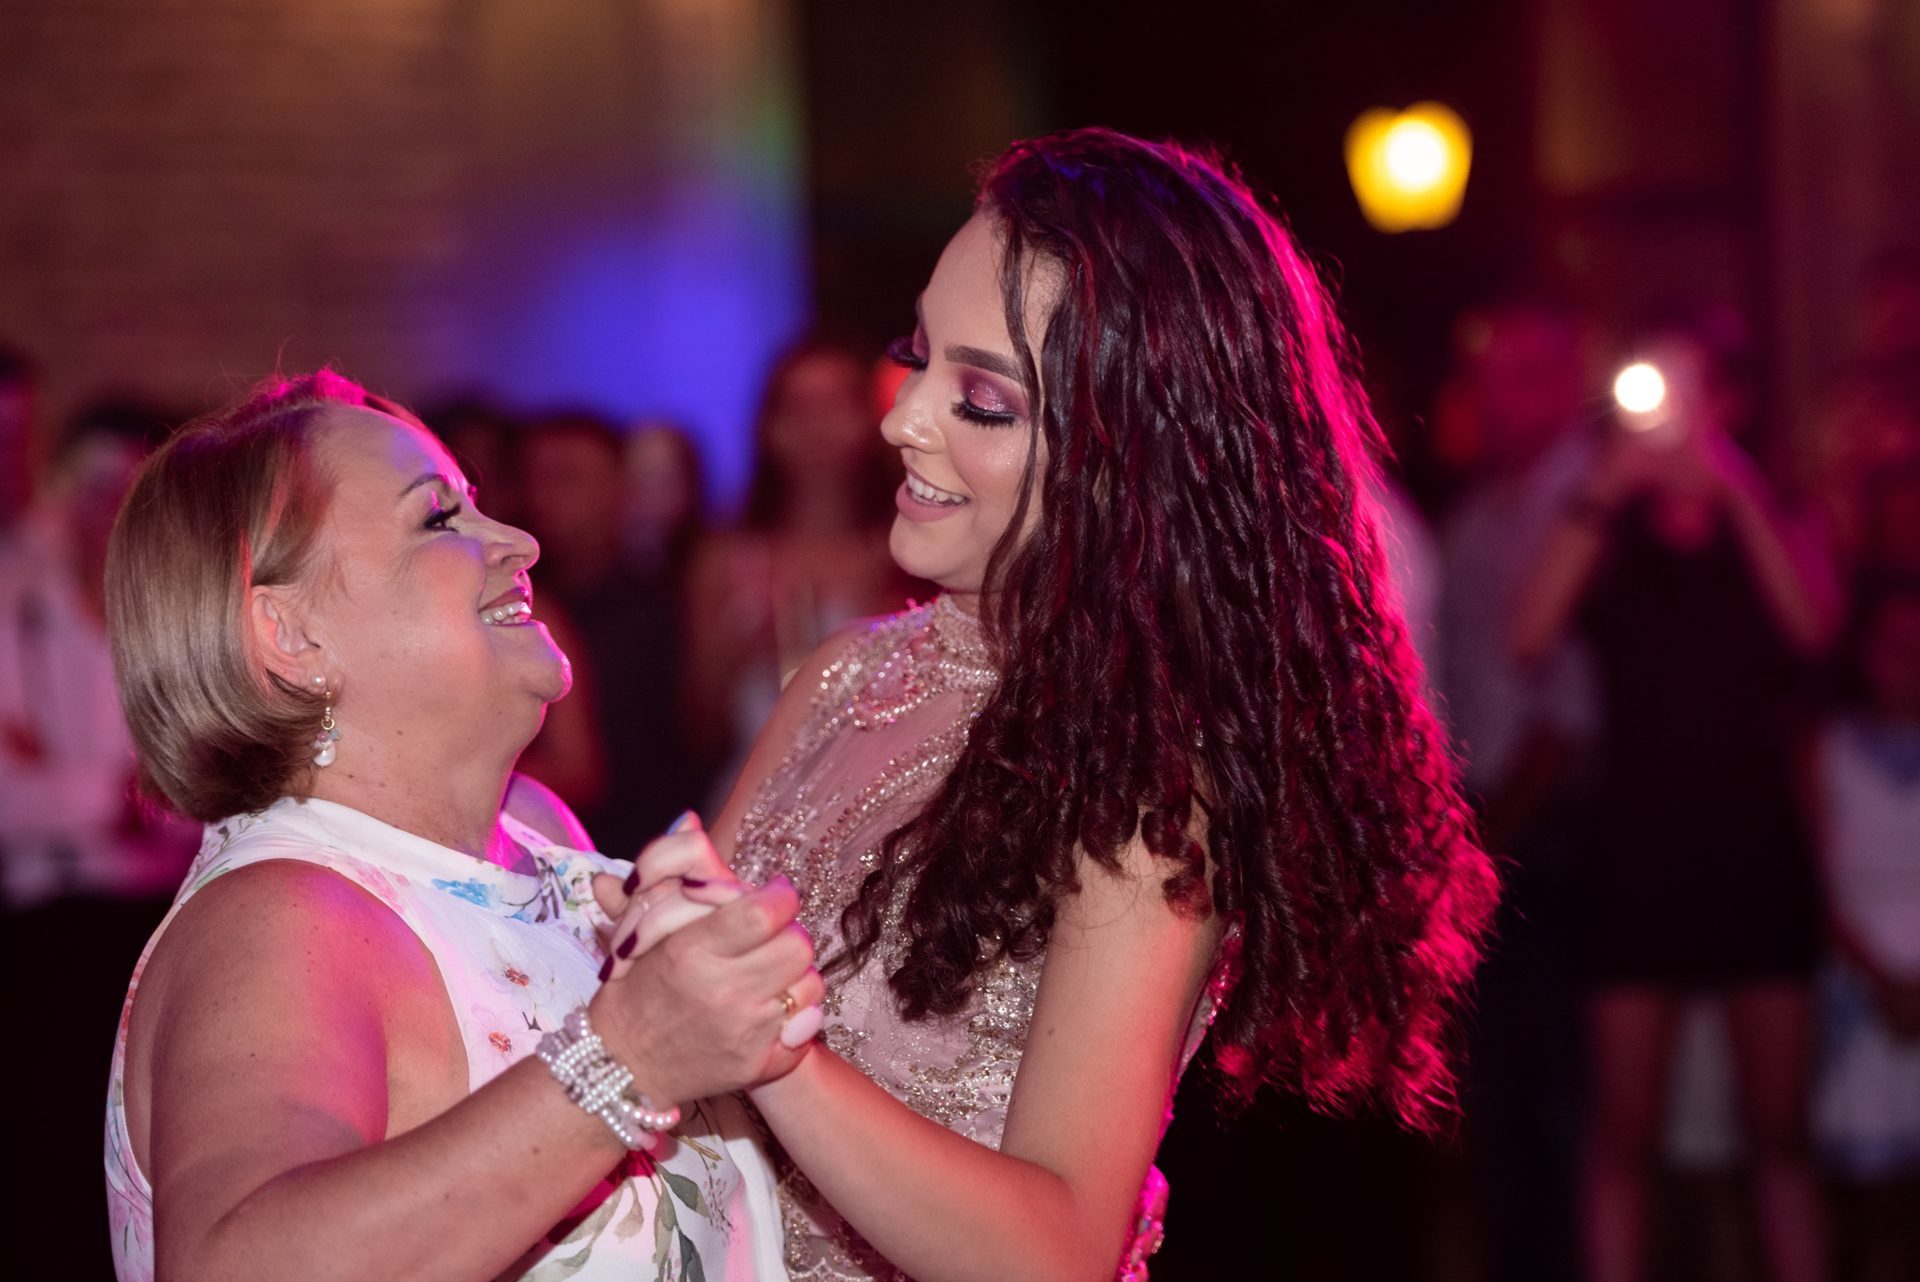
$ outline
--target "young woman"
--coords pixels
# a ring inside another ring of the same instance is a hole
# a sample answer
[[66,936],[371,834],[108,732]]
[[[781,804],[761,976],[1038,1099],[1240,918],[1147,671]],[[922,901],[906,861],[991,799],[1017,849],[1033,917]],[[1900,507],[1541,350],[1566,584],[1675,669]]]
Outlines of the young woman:
[[[828,974],[824,1044],[781,1080],[750,1092],[781,1152],[788,1269],[797,1277],[1105,1279],[1143,1275],[1158,1216],[1141,1198],[1177,1077],[1211,1024],[1222,1066],[1334,1105],[1380,1099],[1417,1124],[1445,1106],[1447,1006],[1470,969],[1495,885],[1474,843],[1396,611],[1385,599],[1365,476],[1371,422],[1341,362],[1341,337],[1313,271],[1250,191],[1208,157],[1090,129],[1016,145],[987,174],[976,212],[940,257],[896,356],[909,372],[881,431],[907,467],[890,544],[901,569],[946,589],[934,603],[832,637],[787,690],[714,830],[740,878],[793,877]],[[719,863],[687,860],[686,847],[641,858],[639,914],[679,895],[714,903]]]

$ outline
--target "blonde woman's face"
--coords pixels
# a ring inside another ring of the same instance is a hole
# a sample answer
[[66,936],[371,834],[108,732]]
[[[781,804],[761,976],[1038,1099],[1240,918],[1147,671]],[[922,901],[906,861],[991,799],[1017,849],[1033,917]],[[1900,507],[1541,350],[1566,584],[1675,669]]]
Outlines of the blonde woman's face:
[[384,733],[419,751],[519,749],[537,731],[545,704],[564,695],[570,684],[570,665],[534,614],[528,571],[539,556],[538,544],[524,532],[485,517],[457,463],[432,434],[371,409],[343,408],[327,412],[319,457],[336,482],[308,609],[308,625],[330,684],[338,688],[337,716],[346,735]]

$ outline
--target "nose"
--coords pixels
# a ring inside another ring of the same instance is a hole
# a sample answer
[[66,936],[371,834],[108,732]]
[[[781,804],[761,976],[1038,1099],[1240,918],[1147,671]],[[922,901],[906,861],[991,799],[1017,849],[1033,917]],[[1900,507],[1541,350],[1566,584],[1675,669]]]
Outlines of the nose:
[[537,540],[529,533],[517,527],[487,518],[491,528],[487,542],[488,563],[516,571],[528,569],[539,561],[540,549]]
[[901,386],[892,407],[883,417],[881,427],[883,439],[892,447],[926,452],[935,452],[944,444],[930,398],[920,394],[918,385],[926,380],[915,380]]

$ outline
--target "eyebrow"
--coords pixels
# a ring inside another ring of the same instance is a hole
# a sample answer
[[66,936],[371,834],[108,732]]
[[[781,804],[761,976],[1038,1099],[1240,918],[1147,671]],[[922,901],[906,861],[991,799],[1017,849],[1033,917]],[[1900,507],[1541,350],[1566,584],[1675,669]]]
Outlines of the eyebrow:
[[949,346],[944,349],[945,358],[951,362],[970,365],[993,372],[1018,384],[1024,384],[1024,375],[1017,365],[1008,357],[985,349],[967,346]]
[[[950,345],[943,349],[945,358],[950,362],[970,365],[995,373],[1020,385],[1025,383],[1025,374],[1010,357],[984,349],[962,345]],[[915,298],[914,309],[917,327],[924,331],[923,294]]]
[[[437,472],[425,472],[414,478],[400,493],[399,498],[403,499],[416,489],[424,486],[438,484],[455,493],[461,493],[445,475]],[[469,483],[464,492],[464,497],[470,502],[475,501],[477,489]]]

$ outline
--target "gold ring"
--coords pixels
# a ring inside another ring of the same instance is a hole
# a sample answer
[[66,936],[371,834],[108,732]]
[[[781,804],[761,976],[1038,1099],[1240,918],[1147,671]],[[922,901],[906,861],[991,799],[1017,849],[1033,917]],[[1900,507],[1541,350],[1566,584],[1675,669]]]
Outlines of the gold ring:
[[791,1018],[797,1007],[797,1002],[791,992],[783,990],[780,996],[782,1004],[782,1009],[783,1018]]

